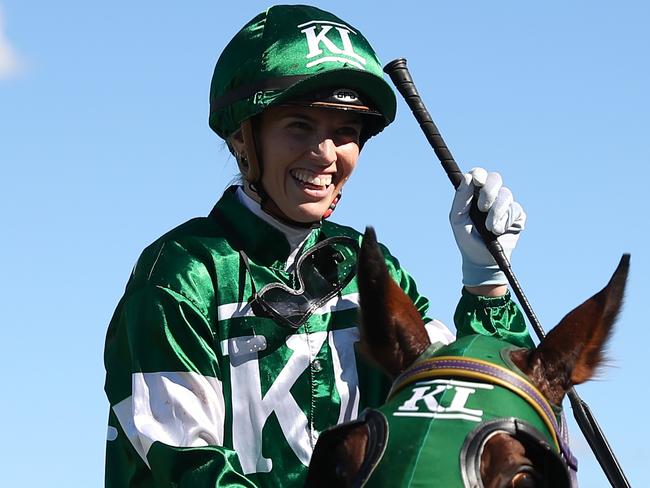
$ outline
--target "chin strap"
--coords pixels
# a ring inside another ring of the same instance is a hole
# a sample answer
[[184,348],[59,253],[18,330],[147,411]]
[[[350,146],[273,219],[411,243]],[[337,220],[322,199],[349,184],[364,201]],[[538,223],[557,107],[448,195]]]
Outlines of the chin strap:
[[334,199],[322,217],[322,219],[325,219],[331,216],[331,215],[334,211],[337,205],[341,198],[342,194],[340,191],[339,193]]
[[284,215],[276,206],[262,185],[262,167],[260,159],[258,156],[259,151],[256,142],[254,122],[252,117],[245,120],[241,123],[241,132],[245,150],[245,156],[240,155],[238,159],[238,165],[250,189],[259,196],[262,210],[275,216],[278,212],[282,215]]

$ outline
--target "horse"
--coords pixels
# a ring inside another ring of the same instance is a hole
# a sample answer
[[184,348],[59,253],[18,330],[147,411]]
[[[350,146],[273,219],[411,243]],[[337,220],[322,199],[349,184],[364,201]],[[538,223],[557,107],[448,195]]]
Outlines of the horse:
[[569,389],[592,378],[604,360],[604,350],[621,307],[629,266],[629,255],[624,255],[607,286],[566,315],[534,349],[522,349],[492,337],[471,335],[458,339],[450,345],[431,344],[420,315],[409,298],[390,277],[373,229],[368,227],[364,235],[357,266],[360,298],[361,349],[394,380],[387,402],[378,409],[366,409],[357,420],[321,432],[314,450],[306,481],[307,487],[416,486],[508,488],[569,487],[573,484],[569,467],[576,468],[560,418],[562,400]]

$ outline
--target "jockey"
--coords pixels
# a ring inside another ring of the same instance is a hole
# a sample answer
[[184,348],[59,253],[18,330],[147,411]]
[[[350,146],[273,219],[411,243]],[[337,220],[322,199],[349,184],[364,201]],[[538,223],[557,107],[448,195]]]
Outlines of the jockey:
[[[106,463],[106,487],[199,486],[301,486],[319,432],[331,425],[354,419],[363,408],[382,404],[390,384],[356,349],[358,293],[354,272],[361,234],[327,219],[339,201],[341,190],[354,171],[362,146],[394,120],[396,108],[395,94],[384,79],[378,57],[359,30],[338,17],[312,6],[273,6],[247,23],[225,48],[215,67],[210,93],[210,127],[226,141],[240,168],[240,183],[227,189],[207,217],[194,218],[165,234],[142,252],[110,323],[105,346],[106,392],[110,405]],[[455,317],[457,334],[480,333],[499,337],[521,346],[532,346],[521,312],[510,298],[503,277],[473,230],[467,213],[475,186],[481,187],[479,204],[488,214],[487,226],[502,237],[507,252],[513,249],[526,217],[496,174],[477,169],[466,176],[454,199],[451,221],[463,259],[463,291]],[[429,301],[418,292],[414,281],[387,249],[382,247],[391,276],[411,298],[426,324],[432,342],[450,343],[454,336],[443,324],[427,317]]]

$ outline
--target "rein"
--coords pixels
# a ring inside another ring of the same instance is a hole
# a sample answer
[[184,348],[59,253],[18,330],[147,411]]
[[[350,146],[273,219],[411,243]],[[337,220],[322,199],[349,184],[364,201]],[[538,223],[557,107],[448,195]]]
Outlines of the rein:
[[566,463],[573,470],[577,470],[577,460],[570,451],[564,431],[557,422],[553,408],[539,390],[525,378],[518,374],[501,366],[482,360],[468,357],[446,356],[438,356],[415,363],[396,378],[388,395],[388,400],[405,387],[417,381],[451,376],[474,379],[504,387],[524,399],[538,414],[551,433],[555,446],[562,455]]

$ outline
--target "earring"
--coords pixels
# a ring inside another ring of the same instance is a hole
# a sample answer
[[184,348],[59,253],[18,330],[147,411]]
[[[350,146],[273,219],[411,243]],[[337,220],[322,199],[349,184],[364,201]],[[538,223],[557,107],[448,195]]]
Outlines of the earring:
[[241,173],[246,177],[249,171],[250,167],[250,165],[246,157],[243,153],[238,153],[236,156],[236,160]]

